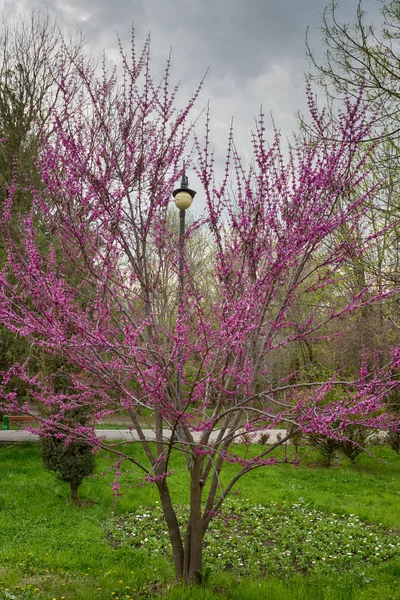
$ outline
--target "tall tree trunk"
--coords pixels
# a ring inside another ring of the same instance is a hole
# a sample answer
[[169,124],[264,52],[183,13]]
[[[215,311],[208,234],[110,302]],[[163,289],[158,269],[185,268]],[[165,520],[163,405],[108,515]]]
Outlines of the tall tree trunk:
[[70,481],[70,485],[71,497],[73,501],[76,505],[79,505],[79,500],[78,491],[79,485],[77,481],[73,479],[73,480]]
[[171,543],[176,577],[178,581],[183,581],[187,584],[193,584],[200,583],[202,578],[202,558],[203,536],[201,502],[202,494],[201,467],[200,460],[194,458],[191,473],[190,504],[190,514],[185,534],[184,544],[183,546],[181,533],[166,481],[161,481],[156,483],[158,488],[163,514],[167,524],[169,536]]
[[183,576],[185,583],[190,584],[197,583],[201,583],[202,575],[202,561],[203,539],[202,515],[201,508],[202,489],[201,472],[201,464],[199,458],[193,458],[193,463],[191,471],[190,502],[190,515],[185,535]]
[[165,480],[157,483],[158,489],[164,517],[166,521],[172,548],[175,571],[176,579],[180,581],[183,577],[184,553],[180,530],[175,511],[172,504],[168,487]]

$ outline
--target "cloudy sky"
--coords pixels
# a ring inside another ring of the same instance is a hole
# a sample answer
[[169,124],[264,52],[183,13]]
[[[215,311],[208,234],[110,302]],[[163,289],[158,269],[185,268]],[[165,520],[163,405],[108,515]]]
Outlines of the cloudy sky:
[[[141,44],[151,31],[153,65],[161,71],[163,62],[172,46],[174,68],[173,75],[182,82],[183,94],[193,90],[208,68],[210,68],[198,106],[200,110],[210,100],[213,119],[213,135],[215,143],[222,150],[231,118],[234,115],[236,138],[245,148],[254,119],[262,103],[265,114],[272,113],[276,125],[285,138],[296,128],[295,111],[305,109],[304,92],[304,75],[310,68],[306,58],[305,39],[307,26],[312,47],[317,54],[322,51],[320,27],[322,13],[329,0],[38,0],[34,3],[27,0],[0,0],[2,11],[8,18],[32,7],[48,10],[64,28],[72,30],[80,28],[89,40],[94,52],[104,48],[111,59],[116,57],[116,31],[127,44],[130,36],[131,23],[134,22],[138,40]],[[339,19],[349,22],[353,21],[357,0],[339,0]],[[365,6],[374,22],[378,19],[379,0],[365,0]]]

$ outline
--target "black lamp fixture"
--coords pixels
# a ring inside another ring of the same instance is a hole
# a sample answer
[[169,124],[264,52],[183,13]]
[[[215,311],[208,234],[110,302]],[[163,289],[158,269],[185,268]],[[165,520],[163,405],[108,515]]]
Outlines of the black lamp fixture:
[[191,206],[193,198],[196,194],[196,192],[188,187],[188,178],[185,172],[185,165],[184,170],[179,188],[176,189],[172,192],[177,208],[181,210],[186,210]]

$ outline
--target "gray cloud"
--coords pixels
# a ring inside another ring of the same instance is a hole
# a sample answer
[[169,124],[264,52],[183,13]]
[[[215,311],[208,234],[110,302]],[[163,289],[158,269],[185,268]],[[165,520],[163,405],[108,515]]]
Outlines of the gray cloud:
[[[131,25],[134,21],[139,43],[143,42],[150,30],[152,38],[153,69],[160,77],[169,49],[173,47],[173,77],[182,81],[182,95],[189,94],[196,86],[209,66],[210,68],[199,105],[199,110],[211,99],[214,131],[217,145],[222,147],[231,117],[235,114],[236,132],[241,144],[246,148],[254,116],[262,103],[266,114],[272,111],[277,126],[288,136],[296,126],[295,111],[304,108],[304,72],[309,69],[305,56],[305,31],[309,25],[312,44],[318,54],[321,48],[321,35],[319,31],[322,13],[328,0],[39,0],[35,3],[25,0],[6,0],[6,14],[11,15],[33,6],[50,12],[65,29],[81,28],[97,53],[104,47],[111,58],[116,58],[116,34],[117,30],[125,45],[129,41]],[[352,21],[358,0],[341,0],[340,16],[343,20]],[[380,0],[367,0],[369,9],[376,12]]]
[[[39,0],[33,4],[27,0],[9,0],[9,13],[18,7],[34,5],[46,9],[69,28],[80,27],[94,43],[115,44],[115,32],[119,31],[122,37],[126,37],[133,21],[142,40],[150,30],[158,53],[163,47],[165,53],[172,46],[183,74],[188,76],[195,71],[197,79],[207,67],[212,66],[210,77],[217,79],[227,75],[239,85],[279,62],[292,61],[299,64],[305,55],[304,40],[307,24],[314,30],[319,24],[321,15],[328,0],[78,0]],[[350,20],[358,0],[346,0],[341,10],[344,17]]]

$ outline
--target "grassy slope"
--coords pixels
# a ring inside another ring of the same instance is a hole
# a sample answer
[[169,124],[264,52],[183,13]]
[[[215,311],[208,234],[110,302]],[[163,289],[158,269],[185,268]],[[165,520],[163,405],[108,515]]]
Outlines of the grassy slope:
[[[75,599],[84,600],[112,598],[156,598],[157,589],[169,590],[166,597],[172,600],[222,598],[250,600],[261,598],[275,600],[296,598],[307,600],[349,599],[400,600],[400,562],[394,562],[367,571],[362,579],[354,580],[351,573],[333,578],[317,576],[305,578],[300,575],[289,580],[240,581],[233,575],[212,575],[207,589],[187,591],[171,586],[172,574],[170,565],[132,549],[111,549],[104,538],[101,522],[109,517],[114,503],[111,487],[112,476],[108,470],[113,462],[103,455],[98,462],[97,476],[83,484],[81,494],[87,504],[79,508],[70,503],[68,487],[42,468],[37,445],[0,446],[0,519],[2,531],[0,541],[0,599]],[[384,462],[365,455],[356,467],[345,463],[341,468],[297,468],[287,465],[256,471],[238,484],[237,490],[241,498],[248,498],[250,502],[288,501],[295,502],[301,498],[320,509],[337,513],[344,512],[357,514],[362,518],[400,529],[400,479],[399,474],[400,458],[387,449],[376,450]],[[142,486],[139,475],[125,462],[122,467],[125,485],[116,507],[117,513],[133,509],[138,506],[151,504],[157,500],[155,490],[149,485]],[[175,475],[170,479],[174,494],[182,503],[188,498],[185,480],[180,468],[180,459],[175,459]]]

